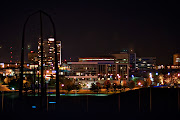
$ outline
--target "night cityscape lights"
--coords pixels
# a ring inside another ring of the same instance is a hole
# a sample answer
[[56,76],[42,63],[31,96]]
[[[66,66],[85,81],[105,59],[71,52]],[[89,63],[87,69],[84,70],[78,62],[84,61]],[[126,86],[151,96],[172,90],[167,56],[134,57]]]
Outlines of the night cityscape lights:
[[[117,115],[117,119],[128,119],[132,120],[137,119],[164,119],[163,117],[171,119],[175,116],[180,113],[180,67],[179,28],[179,4],[169,1],[153,2],[145,1],[141,2],[135,1],[95,1],[97,2],[89,1],[35,1],[37,2],[29,1],[2,1],[0,6],[2,19],[0,19],[1,26],[0,29],[1,33],[0,48],[1,57],[0,58],[0,111],[6,118],[15,119],[15,117],[26,119],[37,119],[41,120],[48,119],[61,119],[65,120],[69,119],[88,119],[93,120],[98,118],[112,120]],[[152,113],[157,113],[158,117],[154,117]]]

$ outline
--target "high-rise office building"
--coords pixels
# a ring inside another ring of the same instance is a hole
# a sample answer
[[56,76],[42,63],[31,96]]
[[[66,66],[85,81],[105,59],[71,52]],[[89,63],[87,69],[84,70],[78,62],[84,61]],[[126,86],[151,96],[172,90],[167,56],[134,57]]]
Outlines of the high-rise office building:
[[[50,70],[55,69],[55,53],[54,42],[54,38],[48,38],[48,39],[43,41],[43,56],[44,60],[43,58],[43,63],[45,67],[45,69],[49,69]],[[57,48],[57,52],[58,66],[61,65],[61,41],[56,41]],[[41,61],[41,49],[40,45],[41,47],[41,43],[39,40],[38,45],[38,52],[39,64]]]

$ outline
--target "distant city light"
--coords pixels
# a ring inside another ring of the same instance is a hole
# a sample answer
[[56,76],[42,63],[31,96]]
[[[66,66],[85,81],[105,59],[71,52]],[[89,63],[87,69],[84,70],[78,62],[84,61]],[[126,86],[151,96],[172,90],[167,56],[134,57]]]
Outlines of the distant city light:
[[32,46],[28,45],[28,49],[32,48],[30,47]]
[[49,102],[49,103],[53,104],[51,103],[57,103],[55,102]]
[[14,86],[13,88],[12,86],[12,90],[15,90]]
[[95,59],[91,59],[87,58],[89,59],[78,59],[81,61],[90,61],[94,60],[92,61],[101,60],[115,60],[113,59],[104,59],[96,58],[98,59],[93,58]]
[[52,73],[56,73],[56,70],[52,70]]
[[36,108],[36,106],[32,106],[32,108]]
[[54,41],[54,38],[50,38],[47,40],[51,41]]
[[170,75],[170,72],[168,72],[168,75]]
[[138,82],[139,87],[141,84],[141,82]]
[[156,75],[158,75],[158,72],[156,72]]
[[61,84],[62,87],[64,87],[64,84]]
[[118,74],[117,73],[118,78],[120,78],[122,77]]
[[151,81],[154,81],[152,77],[152,73],[149,73],[149,77]]
[[2,67],[3,69],[4,67],[4,63],[0,63],[0,64]]

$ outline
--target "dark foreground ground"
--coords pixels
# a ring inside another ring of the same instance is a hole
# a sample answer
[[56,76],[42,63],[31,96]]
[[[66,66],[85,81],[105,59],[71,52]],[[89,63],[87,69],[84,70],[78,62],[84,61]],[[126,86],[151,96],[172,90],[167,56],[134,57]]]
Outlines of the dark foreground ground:
[[[111,120],[112,119],[153,119],[180,119],[179,112],[180,111],[179,107],[180,99],[178,98],[180,94],[180,88],[141,88],[143,89],[125,92],[120,94],[116,94],[107,96],[61,96],[58,104],[48,102],[55,102],[56,98],[52,96],[44,97],[46,98],[42,101],[43,105],[40,109],[41,101],[40,97],[28,96],[24,97],[20,100],[17,93],[5,93],[3,101],[3,108],[2,105],[2,94],[0,97],[0,103],[1,113],[0,118],[5,116],[5,119],[13,119],[17,118],[26,120],[27,119],[41,119],[39,120],[48,119],[64,119],[62,120],[71,119],[82,119],[86,120],[107,119]],[[37,108],[32,108],[33,105]]]

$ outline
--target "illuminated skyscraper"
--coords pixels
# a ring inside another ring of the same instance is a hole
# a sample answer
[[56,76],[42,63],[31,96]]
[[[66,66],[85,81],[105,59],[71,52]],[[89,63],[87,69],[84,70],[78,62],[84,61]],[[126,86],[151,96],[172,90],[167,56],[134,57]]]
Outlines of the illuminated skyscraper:
[[[55,53],[54,42],[54,38],[48,38],[48,40],[44,40],[43,43],[43,56],[44,60],[43,58],[44,61],[43,62],[46,70],[47,69],[51,69],[49,70],[55,69]],[[58,65],[61,65],[61,41],[56,41],[57,47],[57,51]],[[41,55],[41,50],[40,45],[41,47],[41,43],[39,40],[38,45],[38,55],[39,61],[40,63]]]

